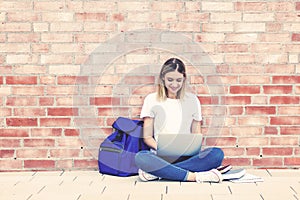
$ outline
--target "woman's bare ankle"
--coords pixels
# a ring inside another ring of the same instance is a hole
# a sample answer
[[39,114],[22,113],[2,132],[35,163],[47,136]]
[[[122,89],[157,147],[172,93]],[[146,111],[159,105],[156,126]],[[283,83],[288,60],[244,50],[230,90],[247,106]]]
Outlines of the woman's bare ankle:
[[196,181],[196,174],[192,172],[188,172],[187,181],[194,182]]

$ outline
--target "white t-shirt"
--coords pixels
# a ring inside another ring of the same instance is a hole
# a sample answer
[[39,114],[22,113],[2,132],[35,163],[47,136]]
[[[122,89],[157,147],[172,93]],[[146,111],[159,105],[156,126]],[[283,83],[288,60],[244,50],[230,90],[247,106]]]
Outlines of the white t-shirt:
[[162,133],[176,133],[180,134],[191,133],[191,125],[193,120],[200,121],[202,120],[201,108],[200,103],[196,95],[187,92],[182,100],[176,99],[172,99],[168,98],[164,101],[157,101],[157,93],[152,93],[147,95],[144,101],[140,116],[141,118],[148,117],[154,118],[154,136],[157,140],[157,134]]

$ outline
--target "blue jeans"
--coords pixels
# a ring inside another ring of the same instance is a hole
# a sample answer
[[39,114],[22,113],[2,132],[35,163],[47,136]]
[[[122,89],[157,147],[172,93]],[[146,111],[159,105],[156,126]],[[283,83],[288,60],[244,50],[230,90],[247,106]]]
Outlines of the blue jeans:
[[207,171],[220,166],[223,160],[224,156],[223,151],[219,148],[214,147],[212,148],[208,148],[204,150],[199,152],[199,154],[195,155],[184,160],[179,162],[171,163],[168,159],[164,158],[158,156],[152,152],[146,150],[138,152],[135,157],[135,161],[137,166],[142,170],[158,177],[165,179],[179,181],[186,181],[187,179],[188,172],[196,172]]

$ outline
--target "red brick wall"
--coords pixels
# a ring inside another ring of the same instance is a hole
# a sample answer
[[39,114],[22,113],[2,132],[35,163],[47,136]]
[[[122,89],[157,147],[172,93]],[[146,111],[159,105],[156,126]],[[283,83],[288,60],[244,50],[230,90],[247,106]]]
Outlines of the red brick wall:
[[187,65],[189,74],[188,83],[192,91],[197,93],[202,104],[203,114],[203,131],[206,146],[222,146],[226,155],[225,163],[247,167],[291,168],[300,166],[300,67],[299,63],[300,43],[300,2],[294,1],[152,1],[148,2],[132,1],[124,2],[71,0],[61,1],[56,0],[34,1],[2,0],[0,6],[0,170],[26,170],[97,169],[97,148],[102,139],[111,132],[111,124],[117,116],[137,117],[145,95],[153,90],[160,65],[171,56],[181,57]]

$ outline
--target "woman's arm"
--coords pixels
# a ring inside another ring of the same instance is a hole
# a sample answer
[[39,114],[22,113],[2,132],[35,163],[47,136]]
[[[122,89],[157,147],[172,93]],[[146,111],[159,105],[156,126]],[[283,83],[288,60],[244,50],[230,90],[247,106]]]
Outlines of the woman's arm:
[[193,120],[192,122],[191,129],[191,133],[196,134],[201,134],[202,133],[201,128],[201,121],[199,121]]
[[145,117],[144,120],[143,132],[144,142],[151,148],[156,150],[157,148],[157,143],[153,137],[154,132],[153,129],[154,123],[154,119],[149,117]]

